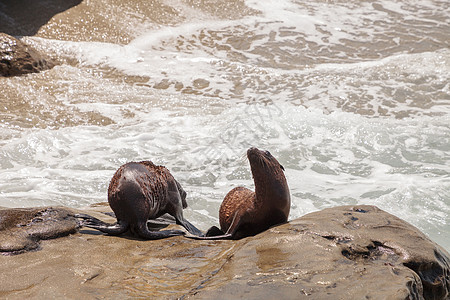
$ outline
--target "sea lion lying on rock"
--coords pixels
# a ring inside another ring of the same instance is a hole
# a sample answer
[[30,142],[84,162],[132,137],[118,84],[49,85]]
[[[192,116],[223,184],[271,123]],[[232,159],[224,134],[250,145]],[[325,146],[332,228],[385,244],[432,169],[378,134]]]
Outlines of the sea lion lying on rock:
[[157,239],[180,235],[184,235],[184,231],[176,230],[150,231],[147,226],[148,219],[155,219],[167,213],[171,215],[176,219],[176,223],[183,226],[190,233],[194,235],[202,235],[202,232],[184,218],[182,210],[187,207],[186,197],[186,193],[181,186],[164,166],[157,166],[150,161],[143,161],[141,162],[130,162],[120,167],[116,172],[111,180],[108,190],[108,201],[110,206],[114,212],[118,222],[114,224],[108,224],[98,219],[88,215],[82,214],[75,215],[78,217],[84,219],[83,225],[113,235],[119,235],[129,230],[134,234],[144,239]]
[[247,152],[247,157],[250,163],[252,173],[255,185],[255,192],[243,187],[236,187],[229,192],[224,199],[220,207],[219,213],[220,229],[214,226],[209,229],[205,237],[193,236],[187,236],[187,237],[199,239],[238,239],[249,236],[255,235],[266,230],[270,227],[279,224],[287,222],[290,209],[290,194],[286,179],[284,175],[284,168],[269,151],[262,151],[255,148],[250,148]]

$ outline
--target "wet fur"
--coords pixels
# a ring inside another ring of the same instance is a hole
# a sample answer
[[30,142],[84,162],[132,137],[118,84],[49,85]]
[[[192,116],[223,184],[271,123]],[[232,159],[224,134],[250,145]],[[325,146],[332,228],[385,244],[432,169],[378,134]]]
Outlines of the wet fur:
[[202,232],[186,220],[183,216],[182,210],[187,207],[186,197],[186,193],[181,186],[164,166],[157,166],[149,161],[143,161],[141,162],[130,162],[120,167],[116,172],[111,180],[108,190],[108,202],[117,219],[116,224],[107,224],[100,220],[90,216],[81,214],[77,217],[84,219],[84,225],[112,235],[119,235],[129,230],[134,234],[145,239],[156,239],[179,235],[185,235],[183,231],[176,230],[150,231],[147,226],[147,221],[155,219],[167,213],[171,215],[175,218],[177,224],[182,225],[190,233],[194,235],[202,235]]
[[286,179],[284,175],[284,167],[267,151],[261,151],[255,148],[250,148],[247,152],[247,156],[249,160],[255,184],[255,192],[243,187],[238,187],[231,190],[225,197],[221,205],[219,212],[220,230],[215,226],[209,229],[205,237],[191,237],[202,239],[237,239],[249,236],[255,235],[275,225],[287,222],[290,209],[290,194]]

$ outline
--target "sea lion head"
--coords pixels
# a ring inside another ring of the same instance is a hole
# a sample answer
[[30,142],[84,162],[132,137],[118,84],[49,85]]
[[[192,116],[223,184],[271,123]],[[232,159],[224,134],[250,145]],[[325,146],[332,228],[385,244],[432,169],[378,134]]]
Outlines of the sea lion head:
[[289,214],[290,206],[290,194],[283,167],[269,151],[262,151],[256,148],[250,148],[247,152],[247,156],[249,160],[254,181],[255,187],[256,201],[259,203],[263,203],[265,208],[275,214],[275,212],[281,212],[277,219],[277,222],[285,222]]
[[270,176],[280,176],[284,177],[283,170],[284,172],[284,168],[277,160],[269,151],[263,151],[253,147],[247,150],[247,156],[250,163],[252,174],[255,180],[259,180],[263,177]]

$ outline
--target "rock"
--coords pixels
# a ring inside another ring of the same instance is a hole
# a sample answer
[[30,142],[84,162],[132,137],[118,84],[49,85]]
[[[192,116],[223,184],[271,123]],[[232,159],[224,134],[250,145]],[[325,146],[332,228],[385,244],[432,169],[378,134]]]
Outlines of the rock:
[[0,76],[15,76],[24,74],[33,73],[52,68],[55,64],[50,61],[33,48],[25,44],[19,40],[13,37],[3,33],[0,33]]
[[193,86],[197,89],[203,89],[209,87],[210,83],[209,81],[204,79],[198,78],[193,81]]
[[196,291],[190,294],[202,298],[228,297],[265,298],[298,298],[302,296],[309,295],[316,299],[328,297],[343,299],[448,299],[450,290],[450,259],[448,253],[430,240],[416,228],[402,220],[373,206],[344,206],[324,210],[306,215],[287,224],[273,228],[247,241],[224,266],[220,276],[216,276]]
[[50,239],[68,235],[77,231],[79,227],[79,222],[72,214],[69,210],[62,208],[43,207],[41,208],[8,209],[0,210],[0,254],[17,254],[32,250],[38,249],[40,240]]
[[[65,11],[81,3],[82,0],[47,1],[19,0],[13,1],[0,1],[0,10],[1,14],[0,21],[0,25],[1,31],[14,36],[29,36],[37,34],[40,29],[46,29],[48,23],[51,23],[54,16],[58,16],[62,14],[66,15],[66,19],[68,13]],[[61,33],[61,24],[57,24],[59,25],[56,30]],[[73,18],[66,21],[73,24]],[[57,36],[53,38],[58,38]]]
[[[276,297],[284,299],[299,298],[310,295],[312,299],[448,299],[450,287],[449,268],[449,254],[411,225],[373,206],[344,206],[332,208],[309,214],[283,225],[272,228],[256,236],[234,241],[200,241],[177,237],[154,241],[143,241],[127,235],[117,237],[104,235],[95,230],[83,229],[79,232],[59,239],[42,241],[42,250],[11,256],[0,256],[0,262],[2,266],[0,296],[8,298],[124,298],[174,298],[210,299],[214,297],[222,299],[244,298],[251,299],[259,298],[268,299]],[[98,212],[110,210],[106,205],[82,210],[110,223],[115,219]]]

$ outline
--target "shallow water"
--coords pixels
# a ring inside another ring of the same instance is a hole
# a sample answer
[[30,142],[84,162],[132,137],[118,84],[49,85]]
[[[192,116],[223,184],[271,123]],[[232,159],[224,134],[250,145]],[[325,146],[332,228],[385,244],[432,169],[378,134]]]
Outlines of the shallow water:
[[[0,78],[0,206],[15,207],[46,205],[63,205],[79,207],[106,200],[107,185],[115,170],[127,161],[149,160],[167,166],[188,192],[187,218],[203,230],[218,222],[218,209],[225,194],[239,184],[251,188],[253,184],[245,152],[251,146],[269,150],[284,165],[292,196],[291,219],[319,209],[345,204],[373,204],[412,223],[445,248],[450,250],[450,36],[449,9],[446,1],[345,1],[304,3],[292,1],[230,1],[225,4],[199,1],[130,2],[83,2],[53,17],[32,36],[22,38],[59,61],[60,65],[46,72],[14,78]],[[13,25],[16,14],[6,5],[0,5],[1,17],[8,14]]]

